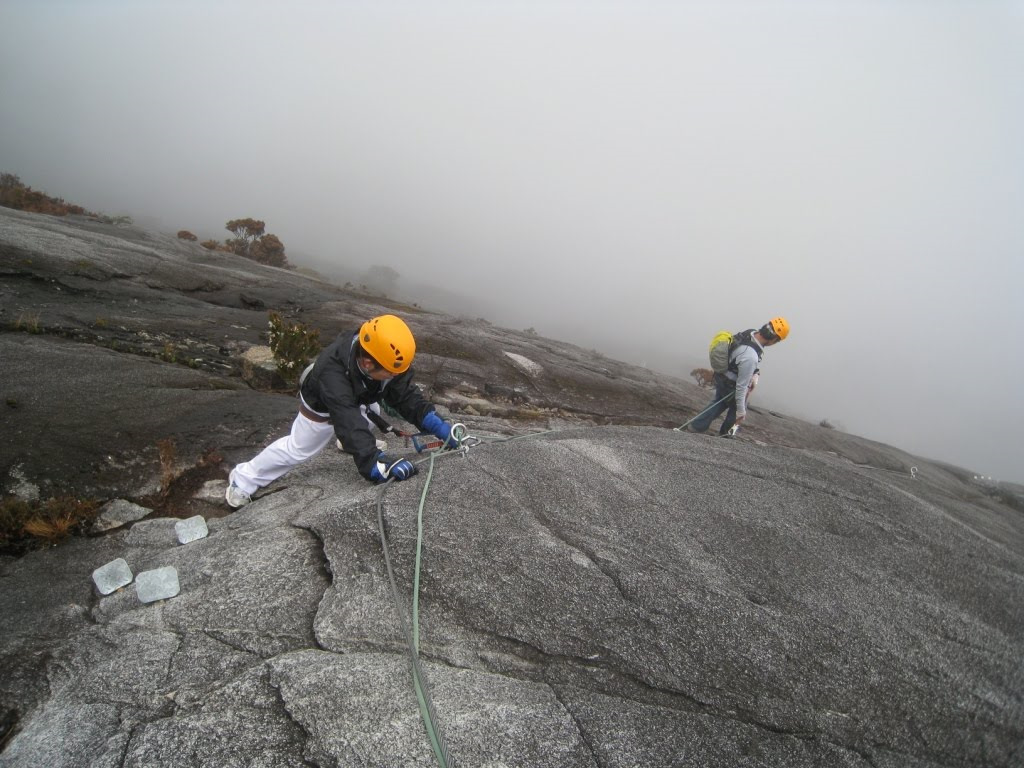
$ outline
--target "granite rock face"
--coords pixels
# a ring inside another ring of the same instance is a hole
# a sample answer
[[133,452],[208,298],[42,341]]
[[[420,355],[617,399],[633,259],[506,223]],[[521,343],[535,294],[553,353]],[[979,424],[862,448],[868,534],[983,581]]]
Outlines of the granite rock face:
[[[324,343],[377,313],[395,312],[407,319],[417,336],[416,380],[433,401],[457,416],[503,418],[518,430],[581,424],[618,424],[674,427],[689,419],[708,402],[708,393],[688,381],[656,373],[562,342],[494,326],[479,318],[457,318],[369,296],[164,235],[69,217],[63,219],[0,208],[0,358],[4,363],[0,425],[11,439],[0,441],[0,489],[7,493],[142,498],[160,489],[160,444],[172,444],[175,470],[185,470],[212,453],[230,462],[248,459],[254,445],[265,444],[285,430],[296,412],[294,391],[256,391],[243,379],[249,357],[265,349],[268,309],[318,330]],[[838,453],[859,463],[904,472],[920,460],[887,446],[756,408],[743,433],[750,439]]]
[[[381,310],[404,313],[417,329],[419,381],[430,396],[484,442],[466,452],[442,454],[432,463],[399,441],[388,450],[424,463],[411,481],[374,488],[333,446],[264,490],[239,511],[206,516],[208,536],[181,543],[174,518],[156,513],[98,535],[0,560],[0,766],[428,766],[437,764],[413,687],[405,625],[416,629],[419,657],[451,766],[844,766],[872,768],[1021,765],[1024,752],[1024,514],[1012,499],[973,482],[969,472],[779,414],[755,412],[737,441],[671,431],[708,400],[696,387],[548,339],[402,307],[158,235],[0,210],[0,352],[5,399],[0,460],[5,493],[66,492],[139,500],[162,483],[158,441],[172,439],[179,470],[223,453],[222,472],[285,430],[296,409],[290,394],[252,390],[241,378],[243,352],[260,343],[266,308],[284,309],[330,336]],[[132,584],[102,596],[91,574],[121,557],[134,574],[173,567],[180,591],[168,599],[142,603]],[[159,356],[169,342],[198,362],[188,366]],[[220,477],[193,489],[212,510]],[[397,602],[383,555],[385,543],[393,570]],[[423,491],[422,540],[416,533]]]
[[[458,765],[589,766],[673,765],[1010,766],[1019,764],[1024,736],[1020,658],[1024,649],[1021,585],[1023,524],[1017,512],[992,508],[982,522],[927,477],[882,476],[835,456],[633,427],[578,427],[512,440],[480,432],[490,440],[463,456],[447,454],[410,481],[380,489],[365,485],[341,454],[325,452],[229,517],[209,521],[210,536],[181,546],[169,518],[150,519],[104,537],[31,553],[3,567],[0,606],[7,623],[0,648],[2,708],[18,713],[17,729],[0,758],[0,765],[434,765],[435,759],[419,714],[405,641],[382,554],[377,496],[404,619],[410,623],[420,495],[430,476],[424,508],[418,609],[420,657],[448,751]],[[174,565],[182,582],[179,596],[153,604],[141,604],[130,587],[100,597],[88,575],[116,551],[136,570]]]
[[270,309],[318,330],[323,344],[378,313],[398,312],[412,325],[418,339],[417,382],[435,402],[453,411],[526,420],[533,426],[555,422],[680,424],[706,396],[688,382],[660,376],[568,344],[493,326],[478,319],[456,318],[370,296],[163,235],[72,218],[62,219],[0,208],[0,329],[0,358],[5,362],[0,424],[11,438],[0,442],[0,489],[47,496],[64,493],[102,497],[150,495],[159,489],[161,472],[158,443],[171,442],[177,469],[191,467],[211,452],[231,461],[247,458],[252,446],[271,439],[287,427],[296,410],[294,390],[254,391],[245,378],[267,388],[280,382],[271,372],[255,377],[252,357],[263,353]]

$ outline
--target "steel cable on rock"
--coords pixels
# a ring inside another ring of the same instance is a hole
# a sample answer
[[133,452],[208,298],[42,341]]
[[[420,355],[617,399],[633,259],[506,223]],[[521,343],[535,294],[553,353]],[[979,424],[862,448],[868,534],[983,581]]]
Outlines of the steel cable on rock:
[[712,403],[683,424],[677,427],[673,428],[673,431],[681,432],[693,422],[715,407],[724,402],[735,395],[735,391],[733,390],[720,399]]

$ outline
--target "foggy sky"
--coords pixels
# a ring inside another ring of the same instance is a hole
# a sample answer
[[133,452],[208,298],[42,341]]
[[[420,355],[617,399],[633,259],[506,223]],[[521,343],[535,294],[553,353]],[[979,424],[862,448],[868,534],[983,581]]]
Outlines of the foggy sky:
[[0,167],[33,187],[108,214],[126,213],[222,240],[227,219],[254,216],[283,240],[293,261],[317,268],[391,266],[406,284],[433,282],[467,297],[438,309],[536,331],[681,377],[706,360],[707,341],[719,329],[739,330],[783,314],[792,324],[791,338],[767,351],[755,403],[815,421],[826,418],[847,430],[1001,479],[1024,481],[1018,441],[1024,425],[1020,396],[1024,351],[1018,348],[1024,257],[1024,2],[906,1],[282,3],[0,0]]

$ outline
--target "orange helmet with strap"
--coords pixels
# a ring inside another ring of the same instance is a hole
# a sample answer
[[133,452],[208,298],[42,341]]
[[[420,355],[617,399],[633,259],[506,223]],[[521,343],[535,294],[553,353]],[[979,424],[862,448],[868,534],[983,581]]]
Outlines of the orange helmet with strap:
[[409,368],[415,355],[415,341],[411,331],[405,322],[395,315],[382,315],[370,319],[362,325],[359,335],[360,347],[375,360],[384,369],[395,374],[402,373]]
[[789,323],[782,317],[776,317],[767,322],[763,329],[770,330],[773,335],[780,340],[784,340],[788,336],[790,329]]

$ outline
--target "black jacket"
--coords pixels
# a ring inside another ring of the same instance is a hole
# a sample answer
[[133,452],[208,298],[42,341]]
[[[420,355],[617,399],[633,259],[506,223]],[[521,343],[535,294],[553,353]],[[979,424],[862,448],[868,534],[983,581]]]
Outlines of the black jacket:
[[413,383],[413,372],[411,368],[387,381],[378,382],[362,374],[356,362],[358,347],[358,331],[349,331],[341,334],[320,353],[312,369],[303,382],[300,389],[303,400],[314,411],[328,414],[344,451],[352,455],[360,473],[369,480],[378,452],[375,439],[359,407],[382,401],[397,412],[410,423],[422,430],[422,419],[436,408],[426,401]]

